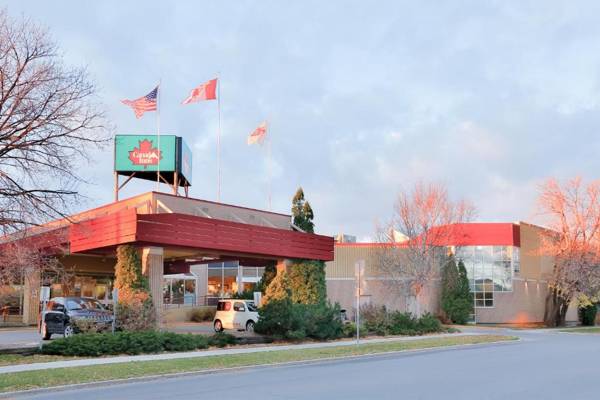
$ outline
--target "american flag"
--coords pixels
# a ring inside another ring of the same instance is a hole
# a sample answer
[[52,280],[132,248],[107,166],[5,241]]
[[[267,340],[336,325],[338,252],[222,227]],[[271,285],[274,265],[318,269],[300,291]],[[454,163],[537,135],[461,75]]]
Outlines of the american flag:
[[132,108],[134,112],[137,119],[141,118],[145,112],[150,111],[157,111],[157,99],[158,91],[159,87],[157,85],[151,92],[144,96],[134,100],[126,100],[128,99],[121,100],[122,103]]

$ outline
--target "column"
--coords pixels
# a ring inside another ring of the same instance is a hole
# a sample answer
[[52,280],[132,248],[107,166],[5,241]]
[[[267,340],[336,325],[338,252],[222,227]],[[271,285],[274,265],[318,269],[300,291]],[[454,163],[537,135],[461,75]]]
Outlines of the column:
[[142,273],[149,278],[150,291],[157,315],[157,321],[161,323],[161,316],[163,309],[163,284],[164,264],[163,247],[146,247],[142,249]]
[[281,273],[282,272],[287,272],[288,268],[292,263],[291,260],[287,259],[279,259],[281,260],[277,260],[276,267],[277,274]]
[[23,323],[29,325],[36,325],[38,321],[40,292],[41,278],[39,269],[31,269],[26,271],[25,276],[23,290]]

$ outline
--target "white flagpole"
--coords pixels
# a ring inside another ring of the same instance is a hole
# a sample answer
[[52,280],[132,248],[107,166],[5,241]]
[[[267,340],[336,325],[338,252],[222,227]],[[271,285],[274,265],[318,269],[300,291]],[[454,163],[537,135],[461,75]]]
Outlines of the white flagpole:
[[267,150],[268,154],[268,201],[269,211],[272,211],[272,200],[271,185],[272,173],[271,168],[272,170],[271,161],[271,133],[269,129],[269,123],[267,122],[266,126],[267,130],[268,140],[268,146]]
[[217,201],[220,202],[221,200],[221,153],[220,155],[221,147],[221,116],[220,97],[221,99],[220,92],[221,83],[220,76],[220,72],[217,75],[217,93],[218,115],[218,123],[217,146],[217,167],[218,171],[217,182]]
[[160,108],[161,90],[162,92],[161,83],[161,79],[159,79],[159,83],[157,88],[157,111],[156,115],[157,115],[156,119],[157,125],[157,138],[158,136],[157,144],[159,157],[158,161],[157,170],[157,179],[156,190],[158,193],[160,186],[160,165],[161,157],[162,153],[160,147]]

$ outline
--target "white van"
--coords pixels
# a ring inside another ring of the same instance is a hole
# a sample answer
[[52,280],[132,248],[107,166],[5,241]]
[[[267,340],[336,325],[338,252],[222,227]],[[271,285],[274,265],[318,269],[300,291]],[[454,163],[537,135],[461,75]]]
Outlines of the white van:
[[216,313],[213,322],[214,329],[217,333],[227,329],[244,330],[250,332],[254,332],[254,326],[258,320],[258,310],[253,301],[252,300],[234,299],[226,299],[218,301]]

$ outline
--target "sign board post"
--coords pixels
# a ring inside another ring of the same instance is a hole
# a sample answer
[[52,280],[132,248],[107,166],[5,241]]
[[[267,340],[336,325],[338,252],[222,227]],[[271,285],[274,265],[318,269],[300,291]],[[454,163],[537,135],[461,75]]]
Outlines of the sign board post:
[[[40,301],[42,305],[42,309],[41,316],[39,324],[40,333],[44,332],[45,317],[46,307],[48,302],[50,298],[50,287],[46,286],[42,286],[40,289]],[[40,350],[42,346],[42,343],[40,340]]]
[[118,301],[118,292],[119,294],[118,288],[114,288],[112,291],[113,307],[113,316],[112,327],[112,331],[113,335],[115,332],[116,324],[116,320],[117,310],[116,312]]
[[364,275],[365,265],[365,260],[358,260],[355,264],[356,293],[356,311],[355,315],[356,331],[356,345],[360,344],[360,308],[361,286],[361,280]]

